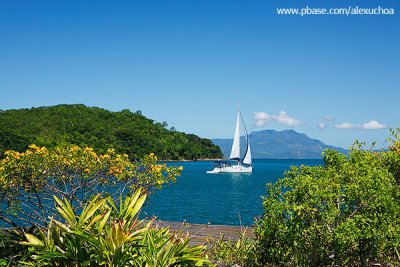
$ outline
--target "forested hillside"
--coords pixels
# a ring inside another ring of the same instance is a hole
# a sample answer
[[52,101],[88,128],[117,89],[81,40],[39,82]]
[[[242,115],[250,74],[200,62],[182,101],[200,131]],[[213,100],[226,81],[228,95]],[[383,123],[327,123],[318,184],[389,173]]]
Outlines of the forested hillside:
[[72,144],[92,147],[98,151],[103,152],[112,146],[119,153],[127,153],[131,159],[137,159],[152,152],[156,154],[160,159],[171,160],[185,159],[216,158],[222,157],[221,150],[208,139],[201,138],[193,134],[187,134],[177,131],[173,128],[167,130],[167,123],[159,123],[145,117],[138,111],[134,113],[126,109],[119,112],[112,112],[104,109],[82,105],[59,105],[47,107],[0,111],[0,158],[5,150],[11,149],[21,151],[25,150],[30,143],[51,148],[60,145]]

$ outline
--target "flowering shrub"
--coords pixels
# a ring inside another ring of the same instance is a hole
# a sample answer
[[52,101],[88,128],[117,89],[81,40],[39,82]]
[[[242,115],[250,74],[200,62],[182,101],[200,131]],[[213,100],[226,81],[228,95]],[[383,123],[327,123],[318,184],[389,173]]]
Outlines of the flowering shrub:
[[99,193],[118,197],[122,193],[127,193],[140,187],[143,191],[150,193],[156,189],[160,189],[164,183],[173,182],[180,173],[180,168],[172,167],[157,163],[157,157],[153,154],[144,157],[141,161],[131,162],[126,154],[118,154],[111,148],[104,154],[98,154],[90,147],[82,148],[78,146],[60,147],[51,150],[31,144],[26,152],[21,153],[16,151],[6,151],[3,159],[0,160],[0,222],[19,228],[30,225],[39,226],[45,225],[48,216],[55,213],[52,195],[67,199],[73,207],[78,209],[83,207],[83,203]]

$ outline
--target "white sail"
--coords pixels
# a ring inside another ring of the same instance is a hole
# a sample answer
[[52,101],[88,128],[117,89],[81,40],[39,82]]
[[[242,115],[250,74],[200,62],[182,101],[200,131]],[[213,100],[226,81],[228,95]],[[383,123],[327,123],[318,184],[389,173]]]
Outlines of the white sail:
[[250,147],[250,143],[248,141],[246,153],[242,162],[242,163],[251,165],[252,163],[251,151]]
[[252,161],[251,152],[249,138],[247,130],[247,128],[244,122],[243,117],[241,117],[245,131],[246,136],[246,140],[247,146],[244,157],[243,158],[242,163],[250,165],[252,164]]
[[232,159],[236,158],[240,159],[240,112],[238,112],[236,125],[234,137],[232,146],[231,153],[229,158]]

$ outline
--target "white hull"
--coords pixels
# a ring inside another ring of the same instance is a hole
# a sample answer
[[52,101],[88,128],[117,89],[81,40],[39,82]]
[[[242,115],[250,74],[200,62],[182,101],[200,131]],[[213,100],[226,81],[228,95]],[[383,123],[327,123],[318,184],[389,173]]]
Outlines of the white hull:
[[211,171],[207,171],[207,173],[211,174],[222,173],[251,173],[252,171],[252,166],[246,167],[247,166],[237,165],[230,165],[228,166],[220,167],[216,167],[212,170]]

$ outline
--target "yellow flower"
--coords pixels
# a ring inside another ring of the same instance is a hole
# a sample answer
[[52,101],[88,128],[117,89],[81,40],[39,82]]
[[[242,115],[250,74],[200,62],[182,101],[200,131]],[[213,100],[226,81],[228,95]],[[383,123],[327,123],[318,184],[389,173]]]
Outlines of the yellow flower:
[[37,147],[35,144],[31,144],[30,146],[29,144],[29,148],[34,149],[38,148]]

